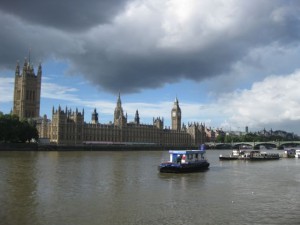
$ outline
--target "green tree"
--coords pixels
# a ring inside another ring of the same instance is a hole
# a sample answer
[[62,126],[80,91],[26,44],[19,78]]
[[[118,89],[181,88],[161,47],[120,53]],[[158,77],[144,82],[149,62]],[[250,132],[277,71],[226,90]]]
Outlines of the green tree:
[[29,142],[33,139],[38,139],[38,132],[34,123],[29,122],[25,120],[20,122],[18,117],[14,115],[0,115],[0,141],[3,142],[10,142],[14,143],[19,142],[26,143],[24,142]]
[[231,143],[232,141],[233,140],[231,135],[225,135],[224,142],[225,143]]
[[219,143],[224,143],[224,135],[218,135],[216,138],[216,142]]
[[18,117],[9,115],[1,115],[0,118],[0,141],[9,142],[15,142],[17,138],[17,127],[19,123]]

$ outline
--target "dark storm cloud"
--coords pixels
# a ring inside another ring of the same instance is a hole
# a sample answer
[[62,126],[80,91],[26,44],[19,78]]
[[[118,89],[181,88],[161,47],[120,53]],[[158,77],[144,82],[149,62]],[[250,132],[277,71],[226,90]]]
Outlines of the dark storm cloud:
[[27,1],[21,0],[2,0],[0,6],[0,11],[16,16],[22,20],[26,20],[30,23],[53,27],[66,30],[85,30],[96,25],[109,22],[115,15],[123,9],[127,1],[128,0],[90,0],[88,1],[82,0],[31,0]]
[[[130,2],[120,1],[94,1],[90,2],[52,1],[43,4],[39,1],[19,2],[10,3],[6,2],[0,6],[0,23],[2,30],[0,34],[0,40],[2,44],[0,48],[0,67],[9,69],[31,46],[35,58],[45,60],[52,57],[69,62],[70,68],[69,73],[83,76],[92,83],[111,92],[138,92],[146,88],[155,88],[184,79],[199,81],[229,74],[237,63],[245,63],[253,50],[275,45],[284,49],[292,48],[299,45],[300,36],[299,17],[300,5],[299,1],[273,0],[267,1],[244,1],[218,2],[189,0],[186,4],[182,1],[156,1],[139,0]],[[262,65],[267,67],[273,65]]]
[[27,1],[19,0],[12,1],[8,0],[2,0],[0,6],[0,25],[1,29],[0,36],[0,69],[13,69],[17,61],[23,62],[24,57],[27,57],[31,48],[33,63],[37,64],[40,61],[44,61],[48,58],[54,57],[60,59],[65,56],[64,61],[72,60],[67,56],[75,51],[80,51],[82,41],[73,37],[73,32],[83,32],[93,26],[109,22],[116,16],[119,11],[123,10],[128,0],[93,0],[89,1],[79,0],[66,0],[62,1],[58,0],[45,1],[35,0],[31,0]]
[[[179,81],[182,79],[190,79],[198,81],[208,78],[213,74],[219,74],[229,70],[231,55],[226,56],[219,52],[212,53],[211,51],[208,57],[208,52],[197,53],[175,54],[170,51],[164,51],[158,50],[148,55],[144,56],[136,55],[138,56],[119,55],[108,60],[106,57],[99,54],[96,58],[98,67],[99,69],[95,71],[90,62],[88,56],[76,59],[74,61],[78,62],[74,67],[78,69],[79,62],[81,61],[81,70],[94,84],[98,84],[108,91],[116,92],[120,91],[129,93],[132,92],[138,92],[145,88],[157,88],[161,87],[167,83],[174,83]],[[222,60],[222,64],[217,64],[212,67],[209,57],[214,54],[214,58]]]
[[[229,73],[234,65],[248,56],[252,49],[263,47],[275,43],[285,48],[294,44],[298,45],[300,32],[299,26],[300,22],[297,12],[300,10],[299,5],[296,1],[266,1],[258,7],[256,1],[250,2],[243,2],[237,1],[237,5],[228,26],[225,22],[224,27],[216,28],[206,20],[196,14],[191,16],[193,20],[185,25],[188,29],[179,30],[175,38],[179,38],[172,44],[173,38],[161,25],[165,18],[164,12],[151,20],[145,15],[140,15],[134,23],[127,23],[128,18],[124,17],[124,21],[108,30],[108,37],[103,37],[101,30],[99,36],[99,45],[87,43],[87,52],[80,57],[74,56],[73,59],[75,71],[81,71],[90,80],[108,90],[115,92],[119,91],[126,92],[137,92],[145,88],[155,88],[160,87],[167,83],[177,82],[181,79],[188,79],[196,81],[200,81]],[[176,18],[170,17],[168,22],[177,29],[177,24],[171,20]],[[143,23],[143,28],[135,24]],[[189,32],[193,32],[191,37],[186,34]],[[207,37],[202,33],[208,33]],[[224,13],[227,17],[229,13]],[[111,45],[116,47],[107,47]]]

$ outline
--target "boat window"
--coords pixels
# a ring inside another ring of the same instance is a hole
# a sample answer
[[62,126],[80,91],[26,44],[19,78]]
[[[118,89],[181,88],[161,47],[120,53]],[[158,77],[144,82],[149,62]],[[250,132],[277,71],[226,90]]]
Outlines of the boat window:
[[178,155],[177,158],[177,163],[181,163],[182,155]]
[[172,162],[176,162],[177,156],[176,154],[173,154],[171,158],[173,160],[169,160]]

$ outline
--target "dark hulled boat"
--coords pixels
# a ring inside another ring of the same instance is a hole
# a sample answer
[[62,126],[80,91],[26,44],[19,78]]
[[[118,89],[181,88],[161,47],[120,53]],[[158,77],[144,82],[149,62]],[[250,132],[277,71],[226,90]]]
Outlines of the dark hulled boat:
[[170,157],[170,161],[161,163],[158,167],[159,172],[164,173],[183,173],[198,172],[202,171],[207,170],[210,164],[209,163],[206,159],[205,156],[205,150],[171,150],[169,151]]

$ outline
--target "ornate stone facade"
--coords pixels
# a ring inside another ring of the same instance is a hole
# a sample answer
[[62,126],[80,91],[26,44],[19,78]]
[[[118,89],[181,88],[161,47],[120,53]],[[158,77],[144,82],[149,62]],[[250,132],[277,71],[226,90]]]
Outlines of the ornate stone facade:
[[[140,117],[137,109],[133,122],[127,122],[127,115],[124,115],[120,94],[117,100],[117,104],[114,113],[114,123],[101,124],[98,119],[98,114],[95,108],[92,117],[91,123],[84,122],[84,111],[80,112],[77,109],[73,111],[67,108],[64,111],[60,106],[55,110],[53,107],[52,114],[52,122],[45,117],[38,123],[38,127],[40,138],[49,138],[51,143],[64,144],[68,144],[72,145],[77,144],[95,144],[124,143],[135,144],[139,143],[144,144],[154,144],[164,146],[189,147],[197,147],[205,141],[205,126],[197,123],[189,123],[187,127],[184,124],[180,127],[181,117],[181,111],[179,105],[178,99],[175,100],[171,115],[176,122],[175,126],[172,125],[172,129],[168,128],[164,128],[164,119],[159,117],[153,119],[153,124],[140,124]],[[174,118],[173,113],[174,108],[176,111],[176,115],[180,118]]]
[[174,102],[173,109],[172,107],[171,114],[172,128],[173,130],[180,131],[181,129],[181,110],[179,106],[179,103],[177,97],[176,98]]
[[18,62],[17,64],[15,74],[14,98],[13,109],[13,114],[17,115],[20,119],[37,118],[39,117],[40,107],[41,80],[42,74],[42,68],[40,63],[38,69],[37,75],[35,75],[34,70],[32,65],[30,65],[30,60],[25,59],[24,65],[22,70],[20,74],[20,67]]
[[114,112],[114,118],[113,123],[105,124],[101,123],[96,109],[94,109],[90,123],[84,122],[84,110],[81,112],[66,108],[63,110],[60,106],[56,110],[53,106],[52,113],[52,118],[50,121],[46,116],[39,118],[42,69],[41,64],[38,67],[37,75],[34,72],[34,68],[26,58],[21,73],[19,63],[17,63],[15,74],[14,101],[13,106],[13,114],[18,115],[20,119],[35,119],[37,123],[37,127],[40,139],[46,139],[53,143],[69,145],[86,144],[116,143],[139,144],[152,144],[162,146],[187,147],[196,147],[205,142],[205,126],[198,123],[189,123],[188,126],[181,124],[181,111],[177,97],[171,111],[171,128],[164,128],[164,119],[159,117],[153,119],[152,124],[141,124],[138,110],[136,110],[134,121],[128,122],[127,114],[125,115],[122,107],[121,96],[119,94]]

